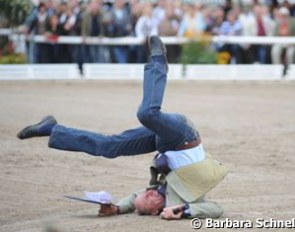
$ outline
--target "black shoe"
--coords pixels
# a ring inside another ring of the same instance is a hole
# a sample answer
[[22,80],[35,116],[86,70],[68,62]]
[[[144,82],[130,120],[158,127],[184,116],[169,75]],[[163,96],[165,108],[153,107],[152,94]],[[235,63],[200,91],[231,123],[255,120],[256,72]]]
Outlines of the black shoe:
[[161,37],[155,36],[151,36],[149,40],[149,43],[150,55],[153,56],[163,55],[166,56],[167,52],[166,48],[164,44],[160,38]]
[[17,134],[17,137],[20,139],[26,139],[34,137],[49,136],[52,129],[57,123],[56,119],[52,116],[50,115],[45,117],[39,122],[39,123],[32,125],[26,127]]
[[164,58],[163,62],[166,67],[166,68],[168,72],[168,65],[167,58],[166,53],[167,55],[167,51],[166,47],[162,41],[159,36],[151,36],[149,39],[149,45],[150,55],[151,57],[156,56],[163,56]]

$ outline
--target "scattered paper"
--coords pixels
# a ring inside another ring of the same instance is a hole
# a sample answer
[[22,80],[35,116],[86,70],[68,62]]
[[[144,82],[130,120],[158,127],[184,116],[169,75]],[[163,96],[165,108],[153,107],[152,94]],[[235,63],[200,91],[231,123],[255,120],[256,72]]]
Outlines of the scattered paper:
[[85,196],[86,199],[102,203],[103,204],[108,204],[112,203],[113,199],[112,195],[109,193],[105,191],[95,192],[88,192],[86,191],[84,192]]

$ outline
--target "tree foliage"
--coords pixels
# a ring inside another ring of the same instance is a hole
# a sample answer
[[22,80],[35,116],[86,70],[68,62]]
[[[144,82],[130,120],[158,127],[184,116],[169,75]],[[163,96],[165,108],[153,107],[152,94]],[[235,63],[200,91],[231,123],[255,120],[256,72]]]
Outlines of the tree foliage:
[[29,0],[0,0],[0,26],[5,27],[13,27],[18,25],[24,23],[25,20],[31,8],[31,1]]

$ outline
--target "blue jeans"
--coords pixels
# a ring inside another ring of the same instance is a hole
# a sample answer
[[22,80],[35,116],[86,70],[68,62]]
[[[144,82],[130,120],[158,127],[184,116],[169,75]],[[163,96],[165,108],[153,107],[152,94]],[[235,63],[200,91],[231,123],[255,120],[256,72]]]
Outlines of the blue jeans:
[[262,46],[259,46],[257,47],[258,51],[257,50],[258,54],[258,60],[260,64],[266,64],[267,55],[267,51],[266,46],[260,45]]
[[128,50],[129,50],[127,46],[117,46],[115,47],[114,48],[114,54],[116,63],[127,63],[128,61],[128,57],[129,53]]
[[84,44],[82,48],[82,57],[83,63],[105,63],[107,62],[107,58],[106,58],[104,53],[105,53],[107,48],[102,46],[96,45],[86,45]]
[[49,147],[62,150],[77,151],[85,152],[95,156],[103,156],[109,158],[114,158],[120,156],[125,156],[142,154],[152,152],[157,150],[162,153],[169,150],[176,150],[186,142],[196,139],[199,135],[190,122],[183,115],[163,113],[161,109],[167,77],[167,73],[163,62],[157,62],[153,61],[146,65],[144,71],[143,98],[142,102],[137,112],[137,116],[142,126],[137,128],[125,131],[121,134],[108,136],[102,134],[89,132],[87,131],[69,128],[57,124],[52,131],[49,142]]

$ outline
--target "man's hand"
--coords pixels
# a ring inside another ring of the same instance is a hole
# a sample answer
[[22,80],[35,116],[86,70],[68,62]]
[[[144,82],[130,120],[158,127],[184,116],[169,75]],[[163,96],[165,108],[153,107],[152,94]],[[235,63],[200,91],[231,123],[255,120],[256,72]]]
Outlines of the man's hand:
[[119,207],[117,205],[111,204],[102,204],[100,209],[98,213],[99,216],[110,216],[117,215],[119,212]]
[[160,216],[162,219],[171,220],[176,220],[181,219],[183,212],[182,207],[183,209],[183,205],[179,205],[179,206],[168,207],[164,208],[162,214],[161,212]]

